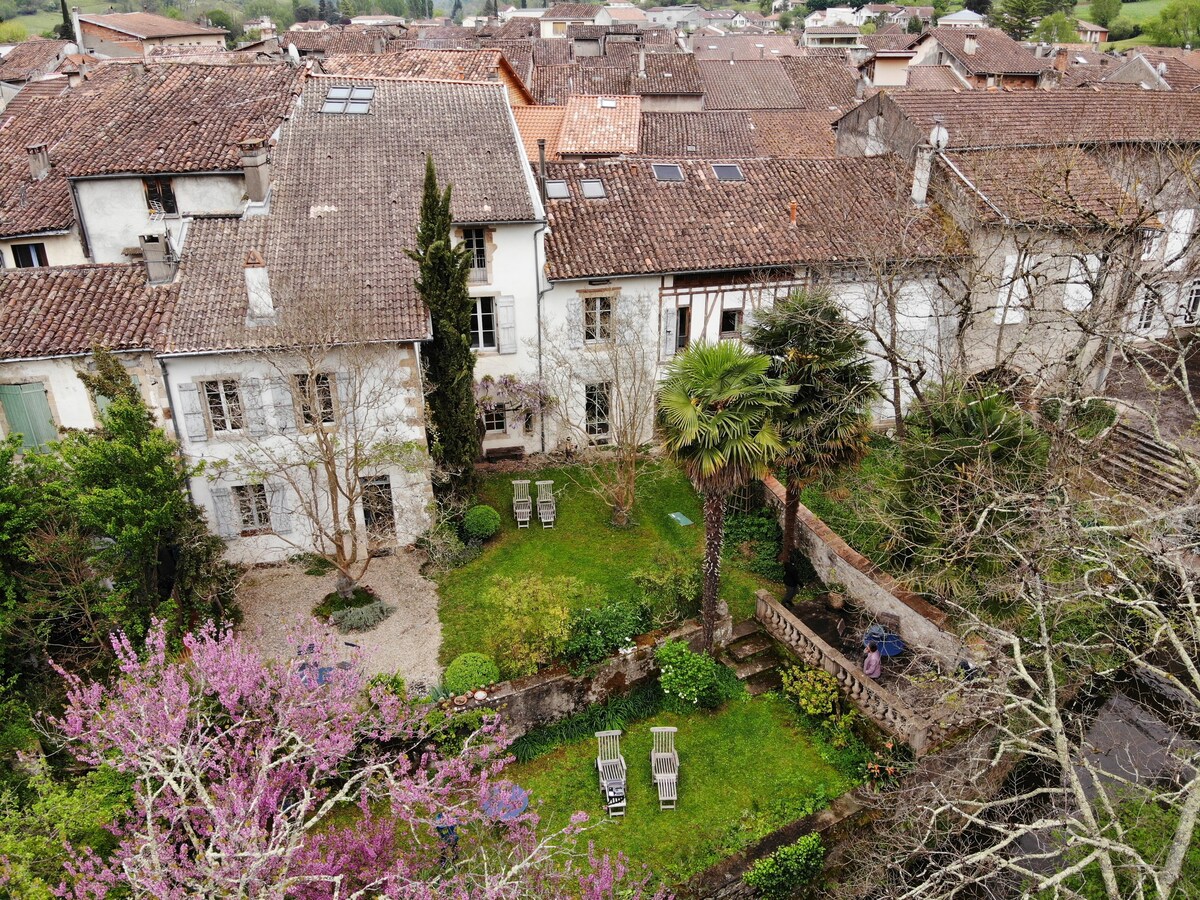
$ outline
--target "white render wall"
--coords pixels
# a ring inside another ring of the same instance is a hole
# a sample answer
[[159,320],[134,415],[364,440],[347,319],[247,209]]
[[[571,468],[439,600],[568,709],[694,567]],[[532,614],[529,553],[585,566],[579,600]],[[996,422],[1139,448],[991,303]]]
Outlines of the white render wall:
[[[3,258],[3,267],[8,268],[15,268],[13,245],[40,243],[44,244],[48,266],[60,266],[82,264],[88,262],[77,232],[74,227],[70,233],[37,235],[0,241],[0,254]],[[121,262],[129,262],[126,258],[121,260]]]
[[[297,429],[284,423],[284,416],[295,416],[290,397],[279,392],[280,371],[306,371],[301,363],[289,367],[287,359],[268,360],[250,353],[165,357],[180,449],[191,463],[204,463],[206,472],[192,479],[190,488],[197,503],[204,509],[211,528],[228,539],[227,556],[234,561],[248,564],[277,561],[315,547],[312,527],[292,489],[277,478],[264,481],[272,493],[279,491],[280,505],[272,510],[273,526],[282,520],[277,533],[242,536],[223,526],[217,511],[217,492],[261,479],[243,468],[245,455],[269,451],[294,459],[299,449]],[[370,417],[355,433],[366,437],[411,442],[424,452],[423,398],[413,345],[388,345],[379,349],[378,365],[360,366],[358,371],[387,372],[386,392],[394,402],[365,412]],[[237,378],[248,432],[256,415],[261,417],[261,435],[213,435],[210,429],[205,440],[194,439],[188,416],[194,409],[181,389],[206,379]],[[400,546],[411,542],[428,527],[431,486],[427,465],[412,466],[385,465],[372,474],[390,476],[396,519],[396,541]],[[333,373],[350,364],[331,353],[327,370]],[[251,412],[254,398],[258,398],[257,412]],[[361,507],[355,515],[362,522]]]
[[162,232],[166,228],[176,252],[180,252],[182,245],[180,237],[187,216],[195,214],[239,214],[245,203],[245,184],[243,174],[238,172],[220,174],[175,176],[170,178],[180,215],[166,216],[162,223],[151,225],[144,183],[142,177],[81,179],[74,182],[80,216],[93,261],[105,263],[129,262],[124,250],[138,247],[140,235]]

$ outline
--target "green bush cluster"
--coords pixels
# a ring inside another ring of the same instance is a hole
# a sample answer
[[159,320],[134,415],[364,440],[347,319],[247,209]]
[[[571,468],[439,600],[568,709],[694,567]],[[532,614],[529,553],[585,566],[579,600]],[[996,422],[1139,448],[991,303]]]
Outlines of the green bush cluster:
[[699,614],[703,583],[701,569],[695,562],[677,554],[662,564],[632,572],[631,578],[653,626],[660,627],[680,620],[694,617]]
[[575,612],[571,617],[569,637],[564,648],[564,654],[574,672],[578,672],[603,660],[623,647],[630,646],[634,637],[649,629],[649,612],[640,604],[627,599],[612,601],[597,607],[591,607]]
[[762,508],[749,513],[730,515],[726,521],[724,544],[724,551],[727,558],[754,573],[770,580],[779,581],[784,580],[784,570],[778,559],[782,544],[782,531],[776,517],[770,509]]
[[485,654],[474,652],[469,652],[460,655],[453,660],[447,668],[443,677],[443,687],[452,695],[458,695],[494,684],[500,680],[500,671],[494,660]]
[[746,884],[757,891],[767,900],[786,900],[803,887],[811,884],[819,877],[824,864],[825,848],[818,833],[810,833],[791,845],[782,848],[755,863],[742,879]]
[[593,735],[596,731],[625,729],[630,723],[657,715],[663,708],[663,693],[658,683],[652,682],[640,686],[625,695],[610,698],[607,702],[590,706],[578,714],[544,727],[534,729],[512,743],[509,749],[519,762],[527,762],[558,747]]
[[1070,405],[1064,411],[1064,405],[1059,398],[1048,398],[1040,403],[1040,412],[1045,419],[1058,425],[1077,439],[1086,442],[1097,437],[1115,423],[1118,411],[1112,405],[1098,398],[1092,398],[1078,404]]
[[438,571],[459,568],[476,559],[481,555],[482,549],[478,544],[466,544],[460,537],[454,524],[447,520],[442,520],[424,532],[415,542],[416,547],[426,552],[429,567]]
[[546,578],[531,575],[518,579],[502,577],[493,579],[484,598],[485,608],[499,610],[498,625],[489,642],[489,647],[507,678],[532,674],[562,655],[570,635],[571,610],[602,603],[604,598],[595,587],[571,577]]
[[378,673],[370,678],[368,682],[369,687],[378,687],[400,699],[406,699],[408,695],[406,679],[400,673]]
[[475,541],[482,542],[491,538],[500,530],[501,518],[498,512],[493,507],[485,505],[478,505],[469,509],[465,515],[463,521],[462,530],[468,541]]
[[466,740],[485,725],[485,711],[479,708],[462,711],[446,710],[435,706],[425,714],[424,721],[428,729],[429,740],[444,757],[452,757],[461,754]]
[[688,712],[698,708],[712,709],[743,692],[743,687],[732,672],[709,655],[693,653],[683,641],[668,641],[657,649],[655,656],[661,671],[660,682],[668,711]]
[[339,610],[330,615],[329,622],[337,628],[341,634],[367,631],[374,628],[395,613],[397,606],[377,600],[366,605]]
[[832,715],[838,707],[840,695],[837,679],[825,670],[797,667],[792,667],[782,673],[782,678],[784,693],[797,704],[802,711],[810,716],[822,718]]

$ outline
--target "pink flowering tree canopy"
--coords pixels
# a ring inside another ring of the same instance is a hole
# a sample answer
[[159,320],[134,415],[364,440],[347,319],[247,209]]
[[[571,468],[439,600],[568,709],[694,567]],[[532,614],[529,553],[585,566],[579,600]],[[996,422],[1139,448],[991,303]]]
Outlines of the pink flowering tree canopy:
[[426,708],[366,682],[360,667],[321,666],[332,657],[332,637],[299,632],[292,637],[297,655],[285,661],[269,660],[229,631],[210,626],[185,638],[182,659],[170,655],[162,626],[155,625],[141,654],[123,634],[113,638],[120,672],[108,685],[67,673],[68,703],[62,715],[51,720],[80,762],[121,772],[134,780],[134,805],[117,825],[120,844],[107,859],[85,850],[74,852],[59,894],[77,900],[114,900],[119,897],[244,897],[313,900],[368,898],[504,900],[508,898],[649,898],[644,879],[633,878],[623,861],[579,848],[585,813],[560,832],[541,833],[536,814],[526,811],[499,821],[495,813],[518,789],[501,777],[506,761],[503,731],[492,721],[450,752],[442,752]]

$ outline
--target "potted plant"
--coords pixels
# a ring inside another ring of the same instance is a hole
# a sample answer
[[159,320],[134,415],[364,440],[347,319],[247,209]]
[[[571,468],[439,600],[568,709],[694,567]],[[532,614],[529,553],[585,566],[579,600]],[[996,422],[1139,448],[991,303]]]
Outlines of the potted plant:
[[826,599],[828,607],[833,610],[841,610],[845,604],[845,598],[846,586],[840,582],[833,581],[826,584]]

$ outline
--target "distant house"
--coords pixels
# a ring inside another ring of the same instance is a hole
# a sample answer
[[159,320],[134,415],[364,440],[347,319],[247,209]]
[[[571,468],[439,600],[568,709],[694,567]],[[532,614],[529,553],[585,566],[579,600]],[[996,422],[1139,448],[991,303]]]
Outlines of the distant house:
[[882,20],[888,23],[897,25],[903,29],[907,29],[911,20],[915,18],[920,19],[922,23],[927,25],[931,23],[935,12],[934,6],[904,6],[893,12],[885,13]]
[[1081,42],[1097,45],[1108,41],[1108,29],[1104,26],[1081,20],[1076,20],[1076,26]]
[[31,38],[12,47],[6,51],[0,50],[0,109],[1,111],[26,83],[51,74],[67,56],[77,52],[77,46],[71,42]]
[[572,24],[596,24],[596,18],[602,7],[595,5],[583,3],[558,3],[545,12],[540,18],[540,37],[545,38],[565,38],[568,26]]
[[811,13],[805,17],[803,23],[805,30],[816,27],[825,27],[839,25],[860,27],[866,20],[867,16],[862,10],[856,10],[849,7],[829,7],[829,8]]
[[201,25],[143,12],[131,13],[84,14],[73,11],[72,16],[75,29],[76,41],[82,49],[97,56],[110,57],[142,56],[147,48],[163,46],[224,48],[228,33],[225,29]]
[[843,25],[832,25],[830,26],[820,26],[804,29],[802,40],[803,46],[816,49],[829,48],[849,48],[861,46],[860,42],[861,34],[858,27]]
[[952,28],[981,28],[987,25],[986,17],[970,10],[964,9],[954,13],[940,17],[937,23],[939,27]]
[[665,7],[653,7],[646,10],[647,17],[651,25],[665,27],[690,33],[703,26],[704,21],[701,16],[702,8],[694,4]]
[[950,65],[975,88],[1033,89],[1038,87],[1042,78],[1053,66],[1048,60],[1042,59],[998,29],[943,27],[940,24],[921,35],[911,47],[918,52],[912,63],[918,65]]
[[631,5],[614,5],[602,7],[595,17],[595,24],[605,26],[619,24],[634,24],[640,27],[650,26],[650,21],[646,13],[640,9]]
[[1159,48],[1147,48],[1133,50],[1128,58],[1096,80],[1104,84],[1120,84],[1137,85],[1146,90],[1186,92],[1200,90],[1200,59],[1195,66],[1177,55]]

